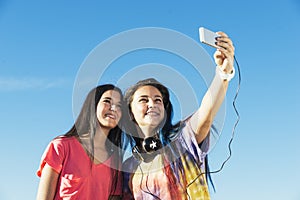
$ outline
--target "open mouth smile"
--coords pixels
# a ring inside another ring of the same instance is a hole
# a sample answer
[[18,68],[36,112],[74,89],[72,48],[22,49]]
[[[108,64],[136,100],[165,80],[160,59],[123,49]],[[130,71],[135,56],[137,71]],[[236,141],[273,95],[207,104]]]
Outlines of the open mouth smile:
[[117,118],[114,114],[110,113],[106,113],[108,114],[104,114],[106,115],[104,116],[112,119],[116,119]]
[[149,111],[147,111],[145,115],[154,116],[158,116],[159,114],[160,113],[152,110]]

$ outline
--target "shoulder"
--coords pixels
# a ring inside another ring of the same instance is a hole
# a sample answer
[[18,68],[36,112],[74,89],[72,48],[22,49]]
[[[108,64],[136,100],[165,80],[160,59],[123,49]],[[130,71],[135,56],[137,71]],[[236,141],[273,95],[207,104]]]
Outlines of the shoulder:
[[77,142],[78,140],[73,136],[69,137],[63,136],[59,136],[55,138],[49,143],[51,143],[59,145],[63,145]]
[[74,136],[70,137],[60,136],[55,138],[49,143],[48,148],[49,149],[55,149],[56,151],[60,151],[70,147],[73,146],[74,146],[74,144],[79,142]]

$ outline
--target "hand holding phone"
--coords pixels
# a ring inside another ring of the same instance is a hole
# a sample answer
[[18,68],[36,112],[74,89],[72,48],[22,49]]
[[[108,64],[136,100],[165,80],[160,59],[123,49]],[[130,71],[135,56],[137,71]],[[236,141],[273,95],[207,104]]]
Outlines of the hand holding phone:
[[219,37],[219,35],[214,32],[211,31],[203,27],[201,27],[199,28],[199,32],[200,42],[201,42],[210,46],[215,47],[213,48],[217,48],[219,47],[215,44],[216,40],[216,37]]

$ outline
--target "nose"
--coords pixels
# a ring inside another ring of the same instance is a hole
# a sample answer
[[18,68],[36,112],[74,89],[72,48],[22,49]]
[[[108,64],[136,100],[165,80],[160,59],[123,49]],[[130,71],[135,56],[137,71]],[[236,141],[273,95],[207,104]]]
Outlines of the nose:
[[115,111],[116,111],[116,105],[113,104],[110,106],[110,110]]
[[149,99],[148,102],[148,108],[153,108],[155,105],[154,101],[151,99]]

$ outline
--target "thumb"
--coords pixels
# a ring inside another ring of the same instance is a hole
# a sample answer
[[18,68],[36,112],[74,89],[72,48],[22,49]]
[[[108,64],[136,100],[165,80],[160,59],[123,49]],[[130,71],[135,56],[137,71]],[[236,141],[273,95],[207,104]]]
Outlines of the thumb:
[[223,64],[224,56],[218,49],[214,54],[214,58],[216,65],[221,66]]

